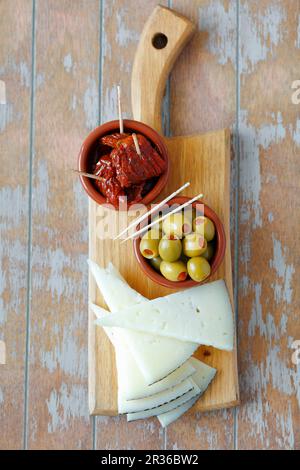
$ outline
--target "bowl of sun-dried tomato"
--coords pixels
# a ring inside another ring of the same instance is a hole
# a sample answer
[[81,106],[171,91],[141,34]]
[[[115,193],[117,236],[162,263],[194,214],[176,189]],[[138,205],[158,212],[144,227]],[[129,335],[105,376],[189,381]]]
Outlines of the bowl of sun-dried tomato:
[[[120,133],[118,119],[106,123],[93,130],[83,142],[78,158],[78,171],[95,175],[98,179],[94,179],[80,175],[81,182],[88,195],[99,204],[109,204],[116,209],[129,207],[137,203],[147,205],[156,199],[166,185],[169,172],[169,159],[167,149],[163,139],[154,129],[141,122],[130,120],[124,120],[124,133]],[[132,134],[136,134],[136,139],[133,138]]]

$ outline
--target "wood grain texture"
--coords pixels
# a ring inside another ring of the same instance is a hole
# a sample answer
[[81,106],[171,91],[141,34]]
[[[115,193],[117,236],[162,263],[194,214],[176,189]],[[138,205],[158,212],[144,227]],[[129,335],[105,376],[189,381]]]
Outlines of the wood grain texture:
[[[234,1],[213,1],[194,0],[187,2],[180,0],[173,0],[170,6],[186,16],[198,25],[198,31],[187,46],[184,52],[178,59],[172,72],[170,84],[170,127],[171,135],[185,134],[192,132],[205,132],[223,127],[229,127],[234,132],[234,127],[236,104],[235,90],[236,86],[235,68],[236,42],[236,6]],[[185,417],[168,427],[166,433],[166,447],[173,449],[230,449],[234,447],[234,410],[225,410],[201,414],[193,408]],[[231,198],[233,202],[236,182],[235,159],[232,163]],[[232,243],[232,252],[234,255],[234,215],[235,207],[231,203],[232,228],[231,233]]]
[[[177,58],[187,43],[195,33],[196,25],[183,16],[172,10],[158,5],[151,14],[144,27],[135,56],[132,70],[131,85],[132,107],[134,119],[145,123],[160,133],[162,132],[162,115],[161,111],[163,95],[170,72]],[[165,47],[159,48],[155,46],[155,39],[158,35],[165,38],[166,42]]]
[[80,0],[54,0],[37,2],[36,17],[36,47],[35,126],[32,201],[32,245],[31,268],[32,275],[30,317],[30,356],[28,402],[28,448],[70,448],[92,448],[92,426],[88,412],[87,379],[87,256],[87,226],[88,204],[78,179],[70,169],[75,167],[81,143],[87,132],[97,125],[99,109],[98,100],[99,38],[99,3],[94,1],[89,2],[89,8]]
[[238,447],[243,448],[291,449],[300,447],[299,387],[300,383],[299,367],[292,363],[292,342],[300,337],[299,306],[299,276],[300,262],[298,238],[300,215],[299,195],[300,184],[299,149],[300,145],[299,120],[300,108],[292,103],[292,84],[299,76],[300,43],[299,34],[300,2],[295,0],[277,1],[273,0],[247,1],[242,0],[240,8],[240,102],[239,119],[241,152],[240,169],[239,311],[239,344],[242,398],[243,403],[238,412]]
[[6,104],[0,104],[0,159],[1,165],[0,180],[0,340],[6,343],[6,365],[0,365],[0,420],[1,424],[0,441],[0,449],[17,449],[23,447],[25,376],[26,322],[28,227],[29,167],[30,143],[30,106],[31,84],[31,51],[32,15],[31,2],[5,0],[0,3],[0,27],[1,37],[0,60],[0,78],[6,85]]
[[[146,21],[158,3],[166,6],[167,2],[163,1],[150,0],[144,3],[142,8],[137,8],[135,0],[129,0],[125,3],[121,0],[103,0],[103,28],[102,32],[103,46],[101,122],[112,120],[117,116],[117,99],[116,86],[120,83],[122,91],[122,106],[124,117],[132,118],[131,103],[131,93],[130,86],[132,66],[140,35]],[[164,445],[164,433],[156,419],[151,419],[144,423],[139,422],[127,423],[125,417],[108,418],[96,417],[96,426],[97,448],[122,449],[162,449]]]

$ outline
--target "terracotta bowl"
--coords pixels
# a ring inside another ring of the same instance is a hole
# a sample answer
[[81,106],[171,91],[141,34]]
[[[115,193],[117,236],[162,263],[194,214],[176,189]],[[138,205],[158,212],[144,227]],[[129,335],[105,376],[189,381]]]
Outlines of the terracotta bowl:
[[[200,283],[194,281],[190,278],[184,281],[178,282],[169,281],[165,278],[150,265],[149,260],[143,257],[139,249],[141,238],[139,237],[134,239],[133,244],[135,256],[143,272],[153,281],[165,287],[169,288],[184,289],[196,286],[204,283],[210,280],[210,279],[217,270],[221,264],[225,255],[226,241],[225,233],[223,225],[216,213],[208,206],[201,201],[196,201],[191,206],[195,208],[197,204],[201,203],[204,204],[204,215],[213,221],[216,229],[215,240],[215,254],[210,262],[211,268],[211,273],[205,280]],[[192,198],[184,197],[177,197],[169,201],[167,205],[172,207],[172,204],[178,204],[180,205]]]
[[[146,194],[142,200],[137,203],[141,204],[150,204],[161,192],[165,186],[169,175],[169,161],[167,149],[163,139],[155,130],[144,124],[144,123],[132,120],[124,120],[124,132],[133,132],[142,134],[150,141],[167,163],[166,171],[160,176],[152,189]],[[97,143],[99,142],[100,138],[108,134],[119,132],[119,120],[115,120],[106,123],[96,128],[87,136],[82,145],[78,158],[78,170],[91,173],[94,162],[95,164]],[[88,177],[80,176],[81,182],[86,192],[93,200],[99,204],[106,204],[106,198],[102,195],[94,184],[94,181]],[[134,202],[128,204],[127,208],[134,204]]]

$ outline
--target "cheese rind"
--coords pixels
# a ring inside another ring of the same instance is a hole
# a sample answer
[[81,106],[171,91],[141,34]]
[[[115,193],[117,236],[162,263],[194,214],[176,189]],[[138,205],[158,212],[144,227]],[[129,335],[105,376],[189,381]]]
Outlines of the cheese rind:
[[132,400],[127,400],[123,397],[121,392],[121,388],[119,388],[118,399],[118,410],[120,414],[140,412],[141,411],[150,411],[155,408],[159,407],[165,404],[169,403],[186,394],[194,389],[194,384],[191,379],[187,379],[182,382],[176,386],[172,388],[151,396],[142,399]]
[[192,378],[192,379],[198,386],[200,390],[200,394],[177,408],[157,416],[162,426],[165,427],[170,424],[181,416],[193,406],[196,402],[204,393],[215,376],[217,371],[213,368],[193,357],[188,361],[192,364],[196,371]]
[[[104,329],[115,347],[119,349],[120,353],[116,354],[117,362],[118,388],[122,390],[123,397],[127,400],[134,400],[147,397],[167,390],[177,385],[193,375],[196,371],[189,360],[165,378],[158,382],[152,385],[148,385],[143,376],[139,368],[135,359],[122,336],[118,334],[120,329],[116,328],[110,328],[108,327]],[[91,309],[95,314],[97,318],[101,318],[105,315],[109,314],[106,310],[94,304],[90,304]]]
[[168,412],[180,406],[196,396],[199,395],[200,391],[199,387],[194,382],[194,387],[192,390],[178,398],[170,402],[160,406],[159,407],[144,411],[132,413],[127,414],[127,421],[132,421],[142,419],[144,419],[164,413]]
[[[198,347],[198,344],[193,342],[184,342],[176,339],[166,338],[151,334],[124,329],[117,334],[121,334],[125,340],[141,371],[148,385],[153,384],[165,378],[183,364],[195,351]],[[90,269],[103,296],[106,303],[111,311],[121,309],[136,304],[150,302],[138,293],[128,285],[113,266],[111,264],[106,270],[101,268],[90,259],[88,262]]]
[[201,391],[201,395],[205,392],[211,382],[214,378],[218,370],[214,368],[193,357],[189,358],[189,363],[194,367],[196,371],[193,375],[192,378],[196,383],[199,387]]
[[233,349],[234,331],[232,310],[227,289],[224,281],[219,280],[160,298],[130,306],[97,321],[102,326],[115,326],[144,332],[169,338],[211,346],[220,349],[229,351]]
[[199,395],[189,400],[180,406],[174,409],[162,414],[159,414],[157,417],[162,427],[165,427],[175,421],[190,409],[197,401],[199,397]]

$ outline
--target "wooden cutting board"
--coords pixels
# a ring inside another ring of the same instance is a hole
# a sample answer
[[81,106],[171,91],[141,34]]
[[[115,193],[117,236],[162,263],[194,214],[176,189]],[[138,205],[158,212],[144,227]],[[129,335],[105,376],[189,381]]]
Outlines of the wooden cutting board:
[[[168,183],[159,200],[164,198],[187,181],[191,182],[190,186],[183,194],[187,196],[194,196],[202,191],[205,195],[204,201],[216,211],[224,224],[227,242],[225,259],[213,279],[225,278],[233,305],[232,274],[230,243],[230,130],[220,130],[202,135],[166,138],[171,164],[171,169]],[[136,55],[132,75],[132,103],[134,119],[140,120],[161,132],[161,102],[166,79],[176,58],[195,30],[195,26],[189,21],[175,12],[163,7],[156,7],[144,28]],[[150,281],[141,271],[134,256],[132,242],[121,243],[112,239],[138,215],[106,210],[90,199],[89,206],[89,257],[105,268],[110,261],[116,266],[129,284],[147,298],[151,299],[174,292]],[[114,350],[102,329],[94,325],[94,314],[89,310],[89,403],[90,413],[94,415],[117,415],[117,385]],[[233,352],[226,352],[206,347],[200,347],[196,354],[197,357],[218,370],[217,376],[207,391],[194,407],[198,412],[238,405],[239,398],[236,346]],[[106,307],[93,279],[90,275],[89,282],[89,300],[97,304]]]

